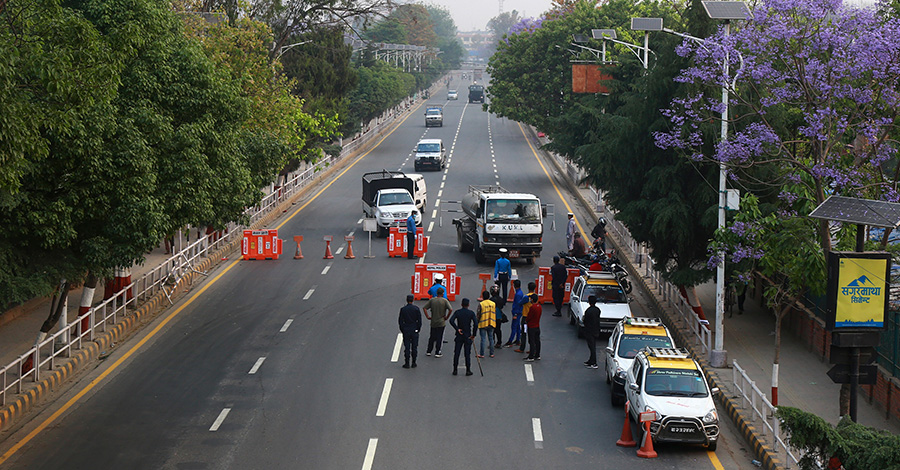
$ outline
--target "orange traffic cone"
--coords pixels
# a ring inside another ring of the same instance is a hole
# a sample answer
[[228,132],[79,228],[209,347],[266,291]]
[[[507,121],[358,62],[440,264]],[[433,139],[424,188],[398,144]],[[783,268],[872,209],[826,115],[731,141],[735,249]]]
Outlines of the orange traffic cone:
[[488,290],[486,285],[488,280],[490,280],[493,276],[489,273],[479,273],[479,279],[482,280],[482,288],[481,292],[487,291]]
[[293,236],[294,240],[297,244],[297,250],[294,259],[303,259],[303,257],[300,244],[303,240],[303,236]]
[[334,258],[330,247],[330,244],[332,240],[332,236],[327,236],[323,239],[326,241],[326,250],[323,259],[332,259]]
[[629,409],[630,403],[626,401],[625,408],[625,421],[623,427],[622,433],[620,439],[616,443],[616,445],[624,447],[634,447],[638,444],[634,441],[630,426]]
[[348,247],[347,251],[344,257],[346,259],[355,259],[355,255],[353,253],[352,246],[352,242],[355,238],[352,236],[346,236],[344,241],[347,241]]
[[650,421],[644,421],[644,430],[643,437],[644,441],[641,448],[637,452],[637,457],[648,458],[657,458],[658,456],[657,452],[653,448],[652,440],[650,432]]

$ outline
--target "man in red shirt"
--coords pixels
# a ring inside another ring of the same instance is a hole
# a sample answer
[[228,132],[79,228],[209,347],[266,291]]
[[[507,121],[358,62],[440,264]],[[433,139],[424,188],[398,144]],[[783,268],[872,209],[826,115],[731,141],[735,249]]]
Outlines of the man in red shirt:
[[530,362],[541,359],[540,356],[541,343],[540,336],[540,320],[542,313],[542,308],[538,300],[537,294],[532,294],[530,297],[532,304],[528,312],[527,321],[528,340],[530,349],[529,355],[524,360]]

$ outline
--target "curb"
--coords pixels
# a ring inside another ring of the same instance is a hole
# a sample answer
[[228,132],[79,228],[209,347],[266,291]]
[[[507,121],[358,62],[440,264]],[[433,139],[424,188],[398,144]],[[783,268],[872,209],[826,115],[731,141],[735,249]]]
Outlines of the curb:
[[[163,291],[159,291],[135,310],[119,321],[110,329],[102,333],[92,341],[88,341],[62,366],[56,368],[45,377],[18,396],[0,411],[0,431],[5,431],[15,422],[28,412],[48,394],[58,389],[70,376],[111,349],[123,338],[139,330],[139,326],[145,320],[151,320],[158,306],[161,312],[167,308],[160,306],[166,298]],[[321,180],[329,177],[338,169],[353,161],[362,153],[371,150],[371,145],[389,129],[394,127],[391,125],[374,134],[364,143],[341,159],[339,163],[332,165],[290,198],[285,200],[255,223],[256,227],[264,226],[286,213],[296,200],[308,194]],[[236,238],[202,260],[195,268],[202,272],[220,263],[222,256],[237,249],[241,242],[241,238]],[[198,274],[190,272],[173,287],[173,293],[186,285],[191,285]]]
[[[647,279],[636,270],[631,259],[627,257],[621,259],[627,266],[634,279],[639,280],[642,288],[653,301],[653,309],[660,313],[669,325],[677,325],[670,329],[679,342],[690,350],[691,354],[698,360],[712,388],[720,388],[715,400],[724,407],[733,423],[737,426],[745,440],[751,445],[757,458],[767,470],[777,470],[785,468],[770,446],[763,443],[756,431],[755,426],[751,425],[738,408],[733,398],[727,396],[719,384],[718,374],[701,355],[696,354],[693,342],[684,340],[691,337],[684,333],[685,326],[679,317],[675,322],[670,314],[670,309],[664,305],[653,287],[647,284]],[[545,151],[538,148],[544,155],[545,159],[550,161],[560,175],[560,179],[564,181],[570,193],[574,194],[578,200],[592,215],[596,224],[598,217],[590,202],[585,199],[578,189],[567,176],[556,160]],[[621,244],[614,233],[609,232],[608,238],[619,252]],[[531,126],[527,126],[532,137],[540,142]]]

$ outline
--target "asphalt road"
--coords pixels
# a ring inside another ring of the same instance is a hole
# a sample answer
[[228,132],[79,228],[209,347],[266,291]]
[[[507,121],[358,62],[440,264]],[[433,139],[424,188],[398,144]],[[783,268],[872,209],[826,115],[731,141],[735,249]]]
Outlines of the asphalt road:
[[[384,239],[372,239],[373,259],[365,259],[367,240],[361,226],[360,178],[363,172],[383,169],[413,171],[412,150],[418,138],[442,138],[451,154],[447,171],[425,173],[429,197],[423,225],[431,238],[426,262],[455,263],[462,280],[462,296],[474,299],[480,294],[479,274],[493,268],[475,263],[471,253],[457,253],[453,213],[444,213],[442,224],[432,211],[459,207],[444,201],[460,199],[469,184],[500,184],[512,191],[531,192],[556,206],[557,232],[545,220],[544,255],[535,266],[513,262],[520,279],[535,279],[539,265],[549,266],[553,254],[563,248],[566,204],[582,217],[546,162],[542,165],[518,123],[486,114],[479,105],[467,105],[463,91],[459,101],[445,102],[443,128],[424,128],[424,107],[413,113],[373,150],[324,183],[277,224],[289,256],[273,261],[228,261],[213,271],[207,281],[133,339],[119,346],[109,358],[0,445],[0,452],[16,451],[0,467],[22,469],[365,469],[496,468],[508,469],[589,468],[708,469],[749,467],[742,443],[726,428],[716,454],[694,447],[662,446],[657,459],[639,459],[634,449],[615,446],[623,425],[624,409],[611,407],[603,370],[584,369],[588,349],[565,319],[552,317],[552,305],[545,305],[542,360],[531,364],[508,348],[482,360],[484,375],[452,376],[452,334],[447,328],[443,358],[426,357],[427,327],[420,337],[418,368],[404,371],[398,361],[397,313],[409,291],[412,260],[387,258]],[[344,260],[343,235],[355,234],[355,260]],[[292,235],[303,235],[304,260],[292,260]],[[322,259],[324,235],[334,235],[335,260]],[[648,316],[643,297],[635,292],[634,314]],[[431,101],[444,101],[442,92]]]

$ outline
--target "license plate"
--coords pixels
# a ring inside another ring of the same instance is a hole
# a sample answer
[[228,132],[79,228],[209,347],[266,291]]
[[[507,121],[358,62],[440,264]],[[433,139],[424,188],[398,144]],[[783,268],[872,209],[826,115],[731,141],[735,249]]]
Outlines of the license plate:
[[510,258],[518,258],[520,255],[519,250],[510,250],[509,255]]
[[673,427],[672,429],[671,427],[671,432],[676,433],[691,433],[695,432],[695,428],[689,427]]

